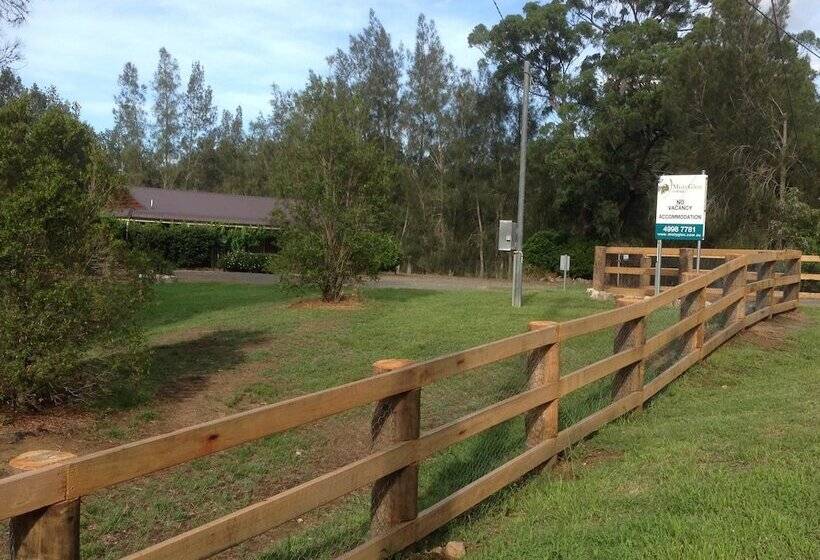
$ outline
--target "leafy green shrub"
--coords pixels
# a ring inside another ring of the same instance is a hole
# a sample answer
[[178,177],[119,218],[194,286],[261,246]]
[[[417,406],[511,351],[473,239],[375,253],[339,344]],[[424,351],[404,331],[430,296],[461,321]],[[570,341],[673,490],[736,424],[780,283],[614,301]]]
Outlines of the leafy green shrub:
[[523,249],[525,257],[525,261],[528,265],[540,270],[547,271],[557,271],[559,266],[559,260],[562,253],[561,248],[564,241],[564,235],[552,230],[543,230],[534,234],[525,241]]
[[571,259],[569,275],[575,278],[582,278],[591,279],[594,271],[594,260],[595,242],[582,239],[578,239],[568,242],[562,249],[562,253],[570,255]]
[[391,235],[373,232],[360,236],[360,243],[361,249],[372,253],[372,265],[377,268],[376,273],[384,271],[394,270],[400,263],[401,253],[398,241]]
[[220,252],[231,251],[264,252],[276,252],[278,245],[278,232],[274,230],[258,228],[214,226],[205,226],[208,227],[215,227],[219,232],[218,248]]
[[218,241],[218,232],[205,227],[175,225],[168,227],[168,234],[166,238],[168,259],[181,268],[194,268],[211,266],[214,256],[212,252]]
[[534,269],[547,272],[559,272],[560,258],[561,254],[568,254],[571,258],[570,276],[578,278],[591,278],[594,266],[594,252],[595,242],[578,238],[571,238],[563,233],[552,230],[542,230],[532,235],[524,244],[525,263]]
[[271,256],[267,254],[246,252],[247,251],[236,251],[225,254],[220,260],[219,266],[226,271],[239,272],[267,273],[271,272],[270,267]]
[[[390,194],[397,178],[397,162],[392,153],[381,148],[369,132],[368,109],[362,98],[336,81],[317,78],[294,100],[296,109],[286,118],[282,126],[281,152],[274,176],[284,194],[290,198],[287,237],[275,264],[286,279],[294,279],[320,288],[323,301],[340,301],[344,288],[355,284],[365,275],[373,276],[383,268],[394,265],[396,252],[381,233],[385,228],[384,220],[389,208]],[[316,161],[324,161],[325,165],[316,165]]]
[[120,236],[125,239],[130,247],[148,254],[156,262],[168,262],[171,268],[198,268],[214,266],[217,256],[230,252],[258,252],[267,247],[276,248],[277,232],[258,228],[241,228],[207,225],[184,225],[132,222],[126,224],[122,221],[117,225]]
[[111,182],[93,131],[62,103],[37,104],[29,93],[0,107],[0,295],[0,402],[16,408],[36,408],[67,401],[91,399],[134,386],[146,364],[138,321],[134,318],[149,292],[144,261],[128,252],[106,220],[101,219],[102,210],[112,193]]
[[342,260],[334,259],[334,255],[328,254],[324,240],[316,233],[293,230],[287,234],[281,250],[272,261],[271,268],[302,284],[318,286],[325,293],[337,290],[340,296],[341,286],[356,282],[364,276],[376,277],[381,271],[394,269],[399,261],[398,243],[392,236],[374,232],[350,232],[346,242],[347,259]]

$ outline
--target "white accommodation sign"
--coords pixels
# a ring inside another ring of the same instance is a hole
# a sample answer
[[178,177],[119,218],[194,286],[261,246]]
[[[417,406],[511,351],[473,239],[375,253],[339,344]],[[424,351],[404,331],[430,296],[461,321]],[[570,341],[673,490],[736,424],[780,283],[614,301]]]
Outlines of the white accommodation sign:
[[657,240],[703,240],[705,235],[705,215],[707,184],[707,175],[664,175],[659,178],[657,198],[655,236]]

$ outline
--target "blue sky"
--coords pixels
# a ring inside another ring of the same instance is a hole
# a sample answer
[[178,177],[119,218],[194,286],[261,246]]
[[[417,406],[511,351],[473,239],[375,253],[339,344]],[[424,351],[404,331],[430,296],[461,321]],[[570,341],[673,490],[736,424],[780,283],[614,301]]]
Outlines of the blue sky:
[[[481,53],[467,46],[467,35],[477,23],[493,24],[499,18],[492,0],[382,0],[374,3],[351,0],[296,1],[268,0],[209,1],[205,0],[33,0],[29,21],[13,33],[22,40],[24,60],[16,66],[25,83],[55,84],[63,96],[80,103],[82,117],[98,129],[109,128],[117,77],[126,60],[137,64],[142,82],[148,83],[156,65],[158,49],[163,45],[179,60],[183,83],[194,60],[201,60],[219,108],[233,108],[241,104],[246,118],[268,110],[270,85],[275,82],[285,89],[303,86],[309,69],[325,72],[325,58],[341,46],[346,47],[349,35],[358,32],[367,22],[369,7],[373,6],[395,43],[413,47],[416,17],[422,12],[435,20],[444,45],[460,66],[473,68]],[[790,29],[811,29],[820,35],[820,0],[792,0],[792,19]],[[519,12],[525,0],[497,0],[503,14]]]

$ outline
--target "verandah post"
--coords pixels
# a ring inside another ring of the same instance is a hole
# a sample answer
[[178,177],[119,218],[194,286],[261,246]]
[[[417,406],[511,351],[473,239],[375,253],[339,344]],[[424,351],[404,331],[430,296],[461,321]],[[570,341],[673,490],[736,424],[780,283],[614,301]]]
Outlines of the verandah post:
[[[80,560],[80,498],[69,500],[60,502],[11,518],[9,525],[9,547],[11,560]],[[75,457],[72,453],[43,450],[24,453],[10,461],[10,466],[18,471],[29,471],[64,462]]]
[[[418,464],[414,463],[377,480],[374,484],[371,497],[371,535],[376,535],[400,523],[416,519],[418,511]],[[382,450],[396,443],[420,438],[420,389],[415,389],[376,402],[371,425],[372,451]],[[412,364],[411,360],[395,359],[378,360],[373,365],[373,375],[381,375]]]
[[[527,362],[528,384],[528,390],[549,385],[559,381],[560,373],[560,344],[556,342],[536,349],[529,354]],[[559,400],[557,398],[532,410],[525,417],[526,441],[527,447],[531,447],[548,440],[557,437],[559,426]],[[550,321],[533,321],[528,323],[528,330],[532,331],[552,327],[557,327],[558,323]],[[554,463],[554,457],[548,461],[548,465]]]
[[[615,374],[612,387],[612,400],[616,401],[632,394],[643,390],[645,367],[645,361],[642,359],[621,369]],[[646,339],[646,315],[626,322],[617,327],[613,350],[615,354],[622,352],[629,349],[644,346]],[[625,306],[631,304],[627,299],[621,304]],[[635,407],[640,410],[642,405]]]

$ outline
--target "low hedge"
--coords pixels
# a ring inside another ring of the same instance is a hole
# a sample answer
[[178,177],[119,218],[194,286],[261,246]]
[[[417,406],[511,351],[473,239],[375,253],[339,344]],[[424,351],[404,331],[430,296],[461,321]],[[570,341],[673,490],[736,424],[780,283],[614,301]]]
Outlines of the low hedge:
[[229,252],[221,258],[219,263],[219,267],[226,271],[237,272],[271,273],[271,256],[267,254],[242,251]]
[[559,273],[560,257],[563,253],[571,256],[569,276],[577,278],[591,278],[594,266],[594,241],[571,237],[564,233],[551,230],[543,230],[534,234],[525,241],[523,250],[525,262],[528,266],[544,272]]
[[130,248],[144,253],[157,262],[167,262],[170,268],[195,268],[210,267],[216,265],[220,256],[230,252],[241,252],[256,253],[265,250],[275,251],[277,247],[278,232],[272,230],[205,225],[184,225],[132,222],[126,225],[125,221],[118,221],[115,226],[120,237],[125,240]]

